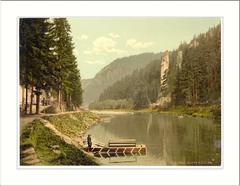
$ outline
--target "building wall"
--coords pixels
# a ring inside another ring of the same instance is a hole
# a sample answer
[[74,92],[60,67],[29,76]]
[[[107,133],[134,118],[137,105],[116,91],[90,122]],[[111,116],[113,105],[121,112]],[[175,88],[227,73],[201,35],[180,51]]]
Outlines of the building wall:
[[[20,107],[22,107],[24,103],[25,106],[26,96],[25,98],[26,94],[26,90],[24,86],[20,85],[19,86],[19,101]],[[51,95],[47,95],[45,91],[43,90],[41,90],[42,94],[40,96],[40,104],[42,104],[42,102],[41,102],[43,99],[48,100],[48,104],[51,104],[54,100],[54,99]],[[30,106],[31,98],[31,89],[28,89],[28,103]],[[33,94],[33,104],[36,104],[36,96],[37,95]],[[35,88],[34,89],[35,91]]]

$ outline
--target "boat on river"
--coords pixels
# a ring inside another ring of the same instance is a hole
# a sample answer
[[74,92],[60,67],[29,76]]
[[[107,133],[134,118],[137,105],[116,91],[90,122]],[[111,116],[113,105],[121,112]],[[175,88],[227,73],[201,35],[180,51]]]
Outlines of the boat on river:
[[105,158],[110,157],[114,157],[133,156],[141,156],[146,155],[147,151],[146,145],[142,144],[137,144],[135,139],[122,139],[120,140],[110,140],[108,143],[108,145],[103,145],[99,143],[94,143],[92,147],[92,148],[85,147],[84,149],[86,152],[93,153],[94,156],[99,157],[103,157]]

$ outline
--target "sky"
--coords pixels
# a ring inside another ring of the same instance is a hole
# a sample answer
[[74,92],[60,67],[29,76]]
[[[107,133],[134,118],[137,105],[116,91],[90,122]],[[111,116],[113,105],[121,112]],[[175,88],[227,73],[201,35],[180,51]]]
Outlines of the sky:
[[75,46],[74,53],[77,58],[78,65],[80,69],[81,78],[84,79],[93,78],[102,68],[110,63],[115,59],[127,56],[134,55],[146,52],[152,52],[156,53],[168,50],[170,51],[174,49],[178,48],[179,44],[184,41],[189,42],[194,36],[207,31],[211,27],[220,23],[220,18],[146,18],[142,17],[138,18],[121,17],[115,18],[96,18],[90,18],[68,18],[71,28],[74,46]]

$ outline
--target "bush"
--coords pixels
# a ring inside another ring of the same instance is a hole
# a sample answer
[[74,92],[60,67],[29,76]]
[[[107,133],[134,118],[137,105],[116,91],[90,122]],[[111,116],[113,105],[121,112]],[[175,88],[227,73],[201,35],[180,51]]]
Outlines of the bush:
[[221,118],[221,105],[215,105],[211,106],[211,109],[210,109],[212,113],[214,118],[220,120]]
[[51,113],[52,114],[60,112],[59,111],[58,107],[53,105],[52,105],[48,107],[43,110],[42,113]]

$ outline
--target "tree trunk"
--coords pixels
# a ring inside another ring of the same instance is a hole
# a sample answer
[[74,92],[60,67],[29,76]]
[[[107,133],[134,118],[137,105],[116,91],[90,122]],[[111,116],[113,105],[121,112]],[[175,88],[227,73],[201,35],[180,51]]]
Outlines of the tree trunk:
[[69,95],[69,103],[72,110],[73,110],[72,106],[72,102],[71,95]]
[[33,90],[33,86],[31,86],[31,93],[30,106],[30,114],[32,114],[32,110],[33,100],[34,94]]
[[26,114],[27,114],[28,108],[28,85],[26,82],[25,87],[26,91],[25,98],[26,96],[25,103],[25,111],[24,109],[25,113]]
[[61,92],[59,88],[58,93],[58,103],[60,110],[62,110],[61,103]]
[[36,94],[36,114],[39,114],[40,112],[40,108],[39,110],[40,106],[40,97],[41,93],[39,89],[37,89]]
[[21,86],[22,92],[22,107],[21,111],[24,111],[24,102],[25,98],[24,95],[24,85]]
[[40,95],[36,95],[36,103],[37,101],[36,106],[36,114],[39,114],[39,109],[40,99]]

